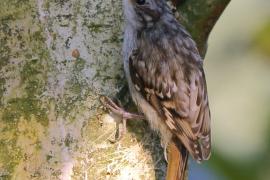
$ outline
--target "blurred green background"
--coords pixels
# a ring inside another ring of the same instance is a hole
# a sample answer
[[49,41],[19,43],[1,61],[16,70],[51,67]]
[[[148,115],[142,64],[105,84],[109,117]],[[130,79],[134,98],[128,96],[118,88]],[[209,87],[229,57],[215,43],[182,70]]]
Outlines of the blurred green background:
[[227,8],[219,20],[211,34],[209,40],[208,50],[205,61],[205,69],[207,78],[212,120],[212,131],[213,151],[212,156],[210,161],[206,163],[207,169],[193,163],[191,168],[194,173],[190,173],[191,180],[209,180],[213,179],[236,180],[270,180],[270,0],[232,0]]

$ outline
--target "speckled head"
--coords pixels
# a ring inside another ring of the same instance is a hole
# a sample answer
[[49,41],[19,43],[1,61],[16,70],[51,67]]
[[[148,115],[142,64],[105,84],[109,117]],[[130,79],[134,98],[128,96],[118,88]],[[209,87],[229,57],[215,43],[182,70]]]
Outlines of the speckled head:
[[168,7],[165,1],[166,0],[123,0],[124,10],[126,22],[134,27],[134,28],[139,29],[143,27],[148,27],[160,20],[161,16],[167,11],[168,11]]

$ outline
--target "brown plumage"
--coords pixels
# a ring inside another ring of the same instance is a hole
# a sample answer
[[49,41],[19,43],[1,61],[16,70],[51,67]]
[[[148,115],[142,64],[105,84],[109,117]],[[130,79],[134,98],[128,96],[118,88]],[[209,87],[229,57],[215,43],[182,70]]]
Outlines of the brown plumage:
[[211,144],[210,115],[205,77],[203,69],[203,62],[200,56],[195,43],[187,31],[177,22],[164,0],[124,0],[126,19],[125,40],[123,49],[124,51],[124,62],[126,75],[128,80],[131,94],[134,101],[138,107],[145,115],[152,129],[160,133],[161,139],[165,148],[169,143],[169,157],[168,174],[167,179],[178,180],[183,178],[187,162],[188,152],[197,161],[207,160],[210,156]]
[[[210,153],[210,112],[209,112],[205,78],[200,57],[194,43],[189,36],[179,38],[177,41],[174,39],[156,39],[157,43],[149,45],[147,34],[142,34],[136,51],[135,49],[130,57],[129,64],[131,79],[136,89],[154,108],[173,134],[179,138],[191,154],[193,158],[199,161],[207,159]],[[165,49],[160,45],[158,41],[167,41],[167,48]],[[184,36],[180,33],[173,38],[178,38],[177,36]]]
[[168,180],[184,180],[187,176],[188,174],[186,170],[187,169],[188,161],[188,153],[185,147],[182,146],[177,140],[178,139],[174,139],[168,146],[168,164],[166,178]]

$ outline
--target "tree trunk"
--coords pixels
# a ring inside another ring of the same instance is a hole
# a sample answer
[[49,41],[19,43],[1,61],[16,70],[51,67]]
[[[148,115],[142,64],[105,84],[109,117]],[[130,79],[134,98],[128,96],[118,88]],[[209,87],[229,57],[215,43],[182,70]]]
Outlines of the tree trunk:
[[[112,145],[108,140],[115,135],[116,118],[106,113],[100,104],[98,97],[102,94],[120,99],[125,106],[129,101],[128,92],[122,66],[121,50],[123,23],[121,0],[102,1],[98,0],[0,0],[0,7],[0,165],[0,179],[90,179],[156,179],[163,179],[165,175],[166,164],[163,157],[163,151],[160,146],[157,136],[151,132],[144,121],[135,120],[128,123],[128,133],[121,142]],[[179,7],[181,14],[180,19],[194,36],[202,50],[205,44],[207,37],[215,22],[227,4],[230,0],[212,0],[205,2],[201,0],[185,0]]]

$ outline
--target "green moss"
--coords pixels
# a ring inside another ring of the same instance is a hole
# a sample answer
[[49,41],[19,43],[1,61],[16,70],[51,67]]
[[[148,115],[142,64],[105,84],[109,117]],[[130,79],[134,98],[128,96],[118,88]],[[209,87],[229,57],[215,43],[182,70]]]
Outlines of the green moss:
[[62,102],[58,104],[57,108],[60,113],[67,117],[68,117],[72,119],[72,117],[70,116],[67,115],[78,106],[78,102],[79,102],[85,98],[86,94],[82,94],[82,90],[84,89],[85,85],[76,78],[74,77],[73,79],[68,82],[68,88],[66,88],[70,91],[66,93],[64,97]]
[[[86,62],[85,60],[81,58],[77,58],[73,67],[71,75],[73,75],[72,76],[68,82],[67,80],[66,87],[66,93],[64,97],[62,102],[58,104],[57,108],[58,112],[59,112],[70,119],[70,120],[74,120],[75,118],[70,115],[70,112],[76,108],[81,101],[87,96],[87,92],[89,92],[89,87],[87,87],[87,85],[86,81],[81,73],[81,72],[85,67]],[[63,61],[64,65],[65,65],[70,62],[67,61]]]
[[117,33],[113,33],[111,37],[109,37],[111,38],[102,42],[105,43],[114,43],[118,44],[122,42],[123,40],[123,38],[118,36],[120,35]]
[[[1,0],[0,5],[1,9],[0,14],[0,107],[0,125],[0,179],[11,179],[15,176],[14,172],[18,164],[23,162],[26,149],[22,144],[22,149],[18,144],[26,142],[20,142],[24,137],[33,139],[24,131],[20,131],[21,125],[20,119],[23,117],[25,121],[31,123],[33,119],[44,126],[48,126],[47,110],[46,103],[42,102],[40,97],[46,84],[46,71],[48,71],[47,63],[49,60],[43,30],[39,25],[39,20],[37,14],[36,2],[32,0]],[[37,138],[37,142],[33,141],[34,148],[38,151],[41,149],[41,142]],[[20,84],[16,86],[7,86],[15,81],[20,80]],[[33,134],[33,138],[39,135]],[[8,90],[7,96],[4,92]]]
[[34,80],[29,80],[26,85],[25,88],[25,90],[28,95],[28,96],[32,96],[39,95],[43,92],[44,82],[42,80],[36,79],[32,79]]
[[33,115],[38,119],[36,120],[45,126],[49,125],[48,124],[48,121],[46,113],[46,109],[41,108],[41,102],[33,97],[28,97],[30,98],[14,98],[8,101],[7,105],[4,109],[3,113],[2,120],[7,123],[16,123],[20,117],[24,117],[26,119],[30,119],[32,114]]
[[94,23],[93,22],[89,24],[88,27],[91,32],[99,33],[102,32],[102,27],[105,25],[101,24]]
[[7,19],[12,20],[16,19],[21,16],[26,12],[30,10],[31,6],[30,5],[30,0],[1,0],[0,3],[1,10],[0,13],[0,20],[5,20]]
[[43,4],[43,8],[48,11],[50,6],[50,1],[49,0],[45,0],[45,2]]
[[46,39],[45,38],[42,30],[38,30],[38,31],[33,32],[31,36],[30,37],[30,41],[34,40],[38,42],[44,42]]
[[23,84],[25,84],[25,90],[27,95],[30,96],[40,95],[43,91],[44,85],[45,87],[44,76],[45,76],[42,70],[44,70],[45,67],[40,63],[42,63],[41,60],[37,59],[32,59],[24,65],[21,71],[20,75],[22,83]]
[[82,89],[82,85],[79,83],[75,83],[71,85],[73,86],[70,87],[70,91],[75,94],[77,94],[77,95],[81,93]]
[[77,58],[75,64],[74,70],[76,70],[78,72],[82,71],[84,69],[86,61],[85,60],[81,58]]
[[40,69],[38,68],[40,68],[40,64],[38,64],[38,60],[36,59],[32,60],[31,61],[26,63],[23,67],[22,71],[21,72],[21,77],[22,81],[26,82],[24,81],[28,80],[35,79],[37,78],[35,76],[41,73]]
[[41,107],[43,103],[39,100],[38,95],[42,93],[44,87],[44,83],[41,77],[39,76],[41,73],[39,70],[42,68],[37,59],[27,62],[23,67],[21,73],[22,84],[24,85],[24,90],[26,94],[26,96],[21,98],[11,98],[7,103],[7,104],[3,110],[3,113],[2,120],[7,123],[16,123],[20,117],[23,117],[27,119],[30,119],[32,115],[34,115],[40,123],[46,126],[48,125],[48,121],[46,113],[46,109]]
[[[75,120],[76,120],[76,114],[79,114],[80,110],[80,103],[86,96],[86,94],[82,94],[79,90],[83,89],[80,84],[79,84],[74,85],[73,83],[72,87],[69,87],[70,92],[66,94],[65,95],[60,103],[58,103],[56,109],[58,113],[65,117],[71,122]],[[73,113],[71,113],[76,111],[78,113],[74,114]]]
[[0,145],[0,162],[5,163],[4,169],[3,169],[5,173],[3,175],[1,172],[0,177],[0,179],[11,179],[13,173],[15,168],[19,163],[22,158],[22,154],[21,149],[16,146],[16,142],[14,139],[10,140],[2,140],[1,138]]
[[0,106],[1,108],[4,93],[5,91],[5,82],[6,82],[4,78],[0,78]]
[[73,142],[74,142],[74,140],[70,134],[68,134],[65,139],[64,142],[64,143],[66,147],[70,147]]
[[6,65],[8,64],[10,55],[10,49],[7,45],[7,40],[3,38],[0,35],[0,70]]
[[7,105],[4,110],[3,116],[3,120],[7,122],[15,122],[19,119],[18,118],[22,116],[27,119],[30,119],[31,115],[34,115],[40,123],[46,126],[48,125],[48,121],[46,113],[46,109],[41,107],[42,103],[38,97],[43,92],[45,84],[42,76],[43,76],[41,69],[45,68],[41,65],[41,61],[38,59],[32,59],[24,64],[23,68],[22,68],[20,77],[23,85],[26,96],[22,98],[13,98],[8,101]]

